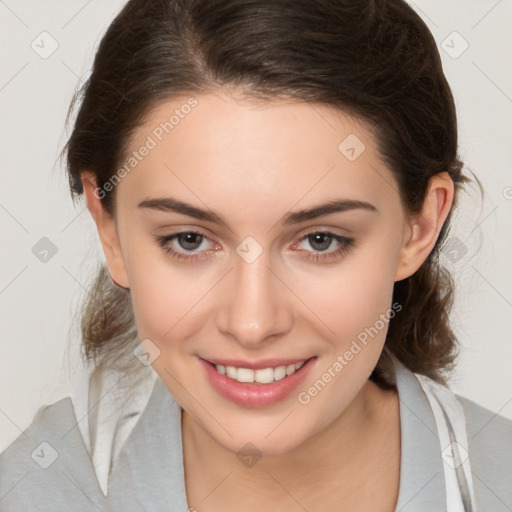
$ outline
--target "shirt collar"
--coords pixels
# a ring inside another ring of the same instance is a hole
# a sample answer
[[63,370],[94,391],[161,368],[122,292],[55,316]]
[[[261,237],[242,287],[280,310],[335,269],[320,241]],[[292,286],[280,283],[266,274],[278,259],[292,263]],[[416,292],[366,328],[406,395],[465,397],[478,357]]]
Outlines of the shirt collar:
[[399,495],[395,512],[405,512],[410,511],[421,512],[442,511],[446,510],[446,494],[443,464],[436,422],[426,396],[414,374],[394,357],[396,385],[399,398],[401,438],[401,461]]

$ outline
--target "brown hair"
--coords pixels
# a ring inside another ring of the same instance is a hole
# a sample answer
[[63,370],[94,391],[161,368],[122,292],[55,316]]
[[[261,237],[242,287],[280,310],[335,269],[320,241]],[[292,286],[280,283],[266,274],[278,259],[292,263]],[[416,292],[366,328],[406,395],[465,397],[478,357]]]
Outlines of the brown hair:
[[[367,122],[375,136],[382,158],[397,178],[404,207],[412,214],[422,206],[430,177],[445,170],[450,174],[457,192],[465,179],[458,153],[456,113],[452,93],[444,75],[435,40],[424,22],[404,0],[130,0],[110,25],[98,48],[90,77],[74,97],[67,117],[81,100],[71,136],[64,148],[72,196],[83,194],[80,171],[93,171],[100,188],[113,176],[129,146],[131,136],[150,110],[175,94],[203,94],[221,88],[232,88],[261,101],[287,98],[330,105]],[[454,287],[451,278],[438,259],[448,229],[450,214],[429,257],[414,275],[395,284],[393,300],[403,307],[390,322],[385,347],[371,378],[384,388],[392,384],[391,353],[410,369],[445,384],[458,352],[457,341],[448,321]],[[138,341],[129,292],[112,285],[106,268],[101,268],[83,307],[81,325],[85,360],[110,365]],[[113,215],[115,194],[110,191],[101,200],[107,211]]]

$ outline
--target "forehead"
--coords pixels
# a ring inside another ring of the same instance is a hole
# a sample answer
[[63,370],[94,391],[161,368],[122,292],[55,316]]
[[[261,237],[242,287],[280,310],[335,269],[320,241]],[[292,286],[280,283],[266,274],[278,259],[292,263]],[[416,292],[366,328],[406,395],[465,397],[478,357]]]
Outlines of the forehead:
[[290,208],[293,204],[310,205],[317,201],[339,197],[372,201],[377,207],[389,201],[398,201],[397,186],[393,176],[381,160],[373,135],[365,123],[337,109],[325,105],[293,101],[256,102],[224,92],[177,96],[160,104],[150,112],[131,140],[130,148],[123,163],[129,171],[118,187],[130,189],[139,198],[165,195],[166,191],[175,195],[182,193],[189,198],[205,198],[219,206],[224,202],[236,199],[247,207],[256,203],[258,208],[273,208],[277,203]]

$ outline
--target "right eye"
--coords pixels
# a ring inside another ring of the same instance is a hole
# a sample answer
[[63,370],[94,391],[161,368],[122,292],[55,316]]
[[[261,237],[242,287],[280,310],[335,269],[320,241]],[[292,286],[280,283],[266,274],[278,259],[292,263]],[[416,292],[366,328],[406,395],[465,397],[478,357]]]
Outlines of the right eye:
[[171,255],[171,257],[184,261],[189,261],[201,259],[204,257],[203,255],[206,250],[199,250],[203,244],[208,239],[204,233],[193,231],[184,231],[169,235],[155,237],[156,242],[163,248],[166,253]]

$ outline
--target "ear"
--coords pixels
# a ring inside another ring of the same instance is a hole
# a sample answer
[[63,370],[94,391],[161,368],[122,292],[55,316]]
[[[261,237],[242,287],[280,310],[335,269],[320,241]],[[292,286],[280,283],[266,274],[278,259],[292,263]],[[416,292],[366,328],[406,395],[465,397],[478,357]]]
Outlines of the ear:
[[395,282],[411,276],[417,271],[433,249],[443,225],[452,207],[454,195],[454,185],[450,175],[446,172],[434,175],[430,180],[424,203],[420,211],[412,216],[406,230],[404,240],[395,274]]
[[116,223],[113,215],[106,211],[101,201],[102,192],[97,186],[95,175],[89,171],[81,171],[81,178],[87,207],[93,218],[96,224],[102,246],[107,262],[111,277],[118,284],[128,289],[128,282],[126,269],[117,232]]

